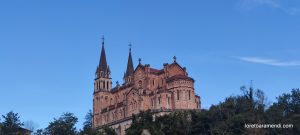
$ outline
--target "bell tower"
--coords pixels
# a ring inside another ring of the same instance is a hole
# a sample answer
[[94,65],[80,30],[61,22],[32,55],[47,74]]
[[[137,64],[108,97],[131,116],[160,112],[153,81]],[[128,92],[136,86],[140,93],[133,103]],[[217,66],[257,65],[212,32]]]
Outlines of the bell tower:
[[94,84],[94,92],[103,91],[110,91],[112,87],[111,71],[110,70],[109,66],[107,64],[105,51],[104,44],[104,35],[102,38],[102,47],[101,52],[99,65],[97,66]]

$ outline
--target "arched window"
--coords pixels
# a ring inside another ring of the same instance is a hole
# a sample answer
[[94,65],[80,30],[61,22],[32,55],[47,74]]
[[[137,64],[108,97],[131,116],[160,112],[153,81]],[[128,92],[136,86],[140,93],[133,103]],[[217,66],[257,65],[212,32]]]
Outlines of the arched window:
[[191,95],[190,91],[188,91],[189,95],[189,100],[191,99],[190,96],[191,96],[190,93]]
[[154,101],[155,100],[151,99],[152,107],[154,107]]
[[140,79],[138,83],[140,88],[141,86],[142,88],[142,81]]
[[161,97],[158,98],[158,102],[160,105],[161,101]]
[[107,89],[109,89],[109,81],[107,81]]
[[97,82],[98,86],[98,90],[100,90],[101,89],[100,82]]
[[179,90],[177,90],[177,100],[179,100],[180,95],[179,94]]

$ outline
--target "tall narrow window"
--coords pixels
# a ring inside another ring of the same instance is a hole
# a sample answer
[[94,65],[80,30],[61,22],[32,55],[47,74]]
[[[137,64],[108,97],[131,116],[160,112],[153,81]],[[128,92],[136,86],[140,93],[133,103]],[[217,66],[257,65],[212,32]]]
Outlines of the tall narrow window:
[[125,115],[126,111],[125,113],[125,109],[124,107],[122,112],[124,113],[121,113],[125,116],[122,117],[125,117],[126,113]]
[[153,99],[151,99],[152,107],[154,107],[154,103]]
[[155,99],[153,99],[153,108],[155,105]]
[[168,96],[168,107],[170,104],[170,98]]
[[189,101],[190,99],[190,91],[188,91],[189,93]]
[[177,100],[179,100],[180,95],[179,94],[179,90],[177,90]]
[[160,105],[161,101],[161,97],[158,98],[158,102]]
[[105,89],[105,82],[103,82],[103,89]]
[[107,80],[107,89],[109,89],[109,82]]

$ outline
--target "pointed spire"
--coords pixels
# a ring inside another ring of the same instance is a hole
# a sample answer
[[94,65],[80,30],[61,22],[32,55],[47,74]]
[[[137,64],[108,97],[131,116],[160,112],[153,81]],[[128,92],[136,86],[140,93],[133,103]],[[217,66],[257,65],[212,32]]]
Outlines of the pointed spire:
[[107,71],[107,64],[105,51],[104,44],[104,36],[102,36],[102,47],[100,59],[99,66],[99,70],[102,71]]
[[107,72],[110,73],[111,72],[109,66],[107,66]]
[[104,44],[104,36],[102,36],[102,46],[100,58],[99,64],[97,68],[96,75],[97,73],[97,78],[100,77],[102,77],[109,78],[110,74],[110,70],[107,64],[105,51]]
[[132,46],[130,42],[129,47],[129,54],[128,58],[127,69],[125,74],[124,77],[132,76],[134,71],[134,69],[132,59],[131,50],[131,46]]

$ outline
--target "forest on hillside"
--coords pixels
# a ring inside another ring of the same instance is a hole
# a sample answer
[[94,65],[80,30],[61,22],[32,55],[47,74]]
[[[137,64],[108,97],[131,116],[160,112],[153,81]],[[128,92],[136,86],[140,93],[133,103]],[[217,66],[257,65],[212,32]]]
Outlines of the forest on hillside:
[[[199,135],[222,134],[286,134],[293,135],[300,134],[300,88],[292,89],[290,93],[284,93],[276,98],[277,100],[269,106],[266,102],[266,97],[263,91],[259,89],[255,90],[252,88],[241,87],[242,94],[227,97],[224,101],[216,105],[212,105],[209,109],[196,110],[178,111],[173,112],[168,115],[161,116],[153,118],[153,114],[150,110],[133,115],[132,124],[126,131],[126,135],[138,135],[145,131],[154,135]],[[102,135],[107,134],[112,135],[116,134],[113,129],[106,127],[101,131],[96,130],[92,128],[92,113],[90,110],[87,114],[82,129],[76,129],[75,125],[78,121],[78,118],[72,113],[64,113],[58,118],[54,118],[45,129],[35,129],[21,122],[19,114],[12,111],[1,117],[0,122],[0,135],[20,135],[20,127],[27,128],[34,131],[33,135]]]

